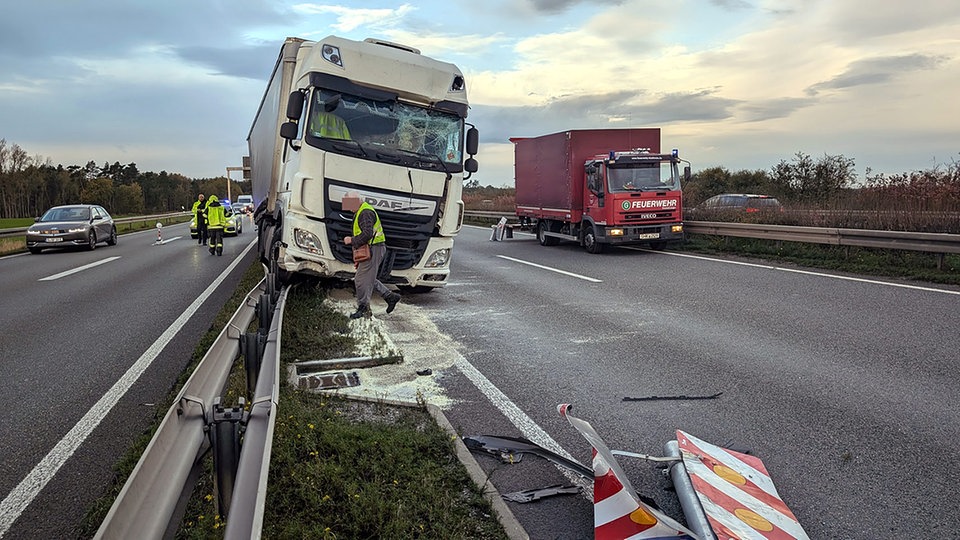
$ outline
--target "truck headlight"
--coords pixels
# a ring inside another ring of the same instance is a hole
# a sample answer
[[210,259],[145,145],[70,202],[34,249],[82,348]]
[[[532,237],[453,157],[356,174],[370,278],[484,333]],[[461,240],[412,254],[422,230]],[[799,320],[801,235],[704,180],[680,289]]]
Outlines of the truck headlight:
[[450,253],[450,248],[443,248],[432,253],[424,265],[427,268],[433,268],[446,266],[449,261]]
[[607,232],[609,236],[623,236],[624,232],[624,230],[619,228],[612,228],[614,229],[609,229]]
[[675,233],[679,233],[683,232],[683,225],[681,224],[679,225],[673,225],[671,228],[671,232]]
[[298,228],[294,228],[294,239],[297,246],[304,250],[315,254],[322,255],[323,253],[319,238],[311,232]]

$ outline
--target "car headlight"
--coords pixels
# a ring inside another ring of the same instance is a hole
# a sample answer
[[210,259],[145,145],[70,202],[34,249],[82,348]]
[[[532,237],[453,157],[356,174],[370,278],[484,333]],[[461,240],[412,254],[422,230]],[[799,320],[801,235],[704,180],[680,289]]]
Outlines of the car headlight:
[[323,253],[319,238],[311,232],[297,228],[294,228],[294,240],[298,247],[304,250],[315,254],[322,255]]
[[68,229],[69,234],[70,233],[75,233],[84,232],[87,230],[86,227],[75,227]]
[[427,268],[433,268],[445,266],[448,264],[450,256],[450,248],[443,248],[432,253],[424,265]]

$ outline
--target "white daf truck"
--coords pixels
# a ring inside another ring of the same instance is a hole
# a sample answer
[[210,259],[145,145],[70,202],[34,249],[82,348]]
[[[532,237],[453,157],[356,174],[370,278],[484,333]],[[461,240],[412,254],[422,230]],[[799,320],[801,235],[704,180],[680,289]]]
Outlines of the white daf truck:
[[379,278],[410,292],[426,292],[446,285],[455,235],[460,231],[463,217],[462,182],[477,170],[478,131],[466,121],[468,105],[464,76],[455,65],[428,58],[412,47],[374,39],[357,41],[331,36],[314,42],[296,38],[286,38],[248,136],[250,173],[261,260],[284,282],[295,272],[350,280],[354,272],[351,247],[343,243],[343,237],[352,235],[353,214],[341,210],[341,198],[347,191],[356,191],[377,210],[387,239],[387,253]]

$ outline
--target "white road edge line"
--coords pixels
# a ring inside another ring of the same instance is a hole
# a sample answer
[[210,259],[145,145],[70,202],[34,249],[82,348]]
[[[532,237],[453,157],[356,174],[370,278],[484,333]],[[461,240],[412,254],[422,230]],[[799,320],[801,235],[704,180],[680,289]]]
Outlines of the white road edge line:
[[690,258],[722,263],[767,269],[786,272],[816,276],[871,284],[932,292],[954,295],[960,295],[960,291],[955,291],[943,289],[875,280],[830,274],[805,270],[794,269],[761,264],[738,261],[732,261],[688,254],[651,250],[633,247],[624,247],[627,249],[680,257]]
[[219,286],[256,244],[255,238],[244,250],[191,304],[160,336],[128,370],[7,496],[0,504],[0,539],[4,536],[11,526],[72,455],[146,370],[207,299]]
[[[532,419],[527,415],[488,379],[467,360],[459,354],[453,363],[495,407],[500,410],[509,421],[518,428],[524,437],[544,448],[573,461],[578,461]],[[572,482],[582,487],[584,496],[589,500],[593,500],[593,479],[587,479],[563,466],[557,465],[558,470]]]
[[63,272],[43,278],[41,278],[37,281],[50,281],[58,279],[95,267],[122,258],[119,256],[114,256],[82,266]]
[[597,279],[577,274],[554,268],[518,259],[502,255],[497,255],[497,257],[519,263],[535,267],[573,277],[595,283],[602,283],[602,280]]

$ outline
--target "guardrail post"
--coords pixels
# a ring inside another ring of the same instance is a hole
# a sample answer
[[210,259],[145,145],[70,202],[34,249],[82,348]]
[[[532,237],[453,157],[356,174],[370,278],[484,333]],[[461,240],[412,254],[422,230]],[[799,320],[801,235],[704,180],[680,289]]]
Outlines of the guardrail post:
[[250,332],[244,334],[241,344],[241,353],[244,357],[244,362],[246,374],[247,388],[247,396],[252,399],[255,393],[256,385],[262,361],[262,356],[266,343],[264,335],[258,332]]
[[274,307],[271,295],[269,294],[265,293],[260,295],[259,300],[256,306],[256,310],[259,324],[258,333],[264,336],[268,334],[272,318]]
[[228,516],[230,503],[232,499],[240,455],[241,430],[245,427],[247,414],[244,410],[245,400],[241,396],[237,406],[230,408],[222,407],[219,395],[214,401],[212,413],[212,418],[207,427],[213,453],[213,461],[215,482],[214,487],[218,514],[225,518]]

